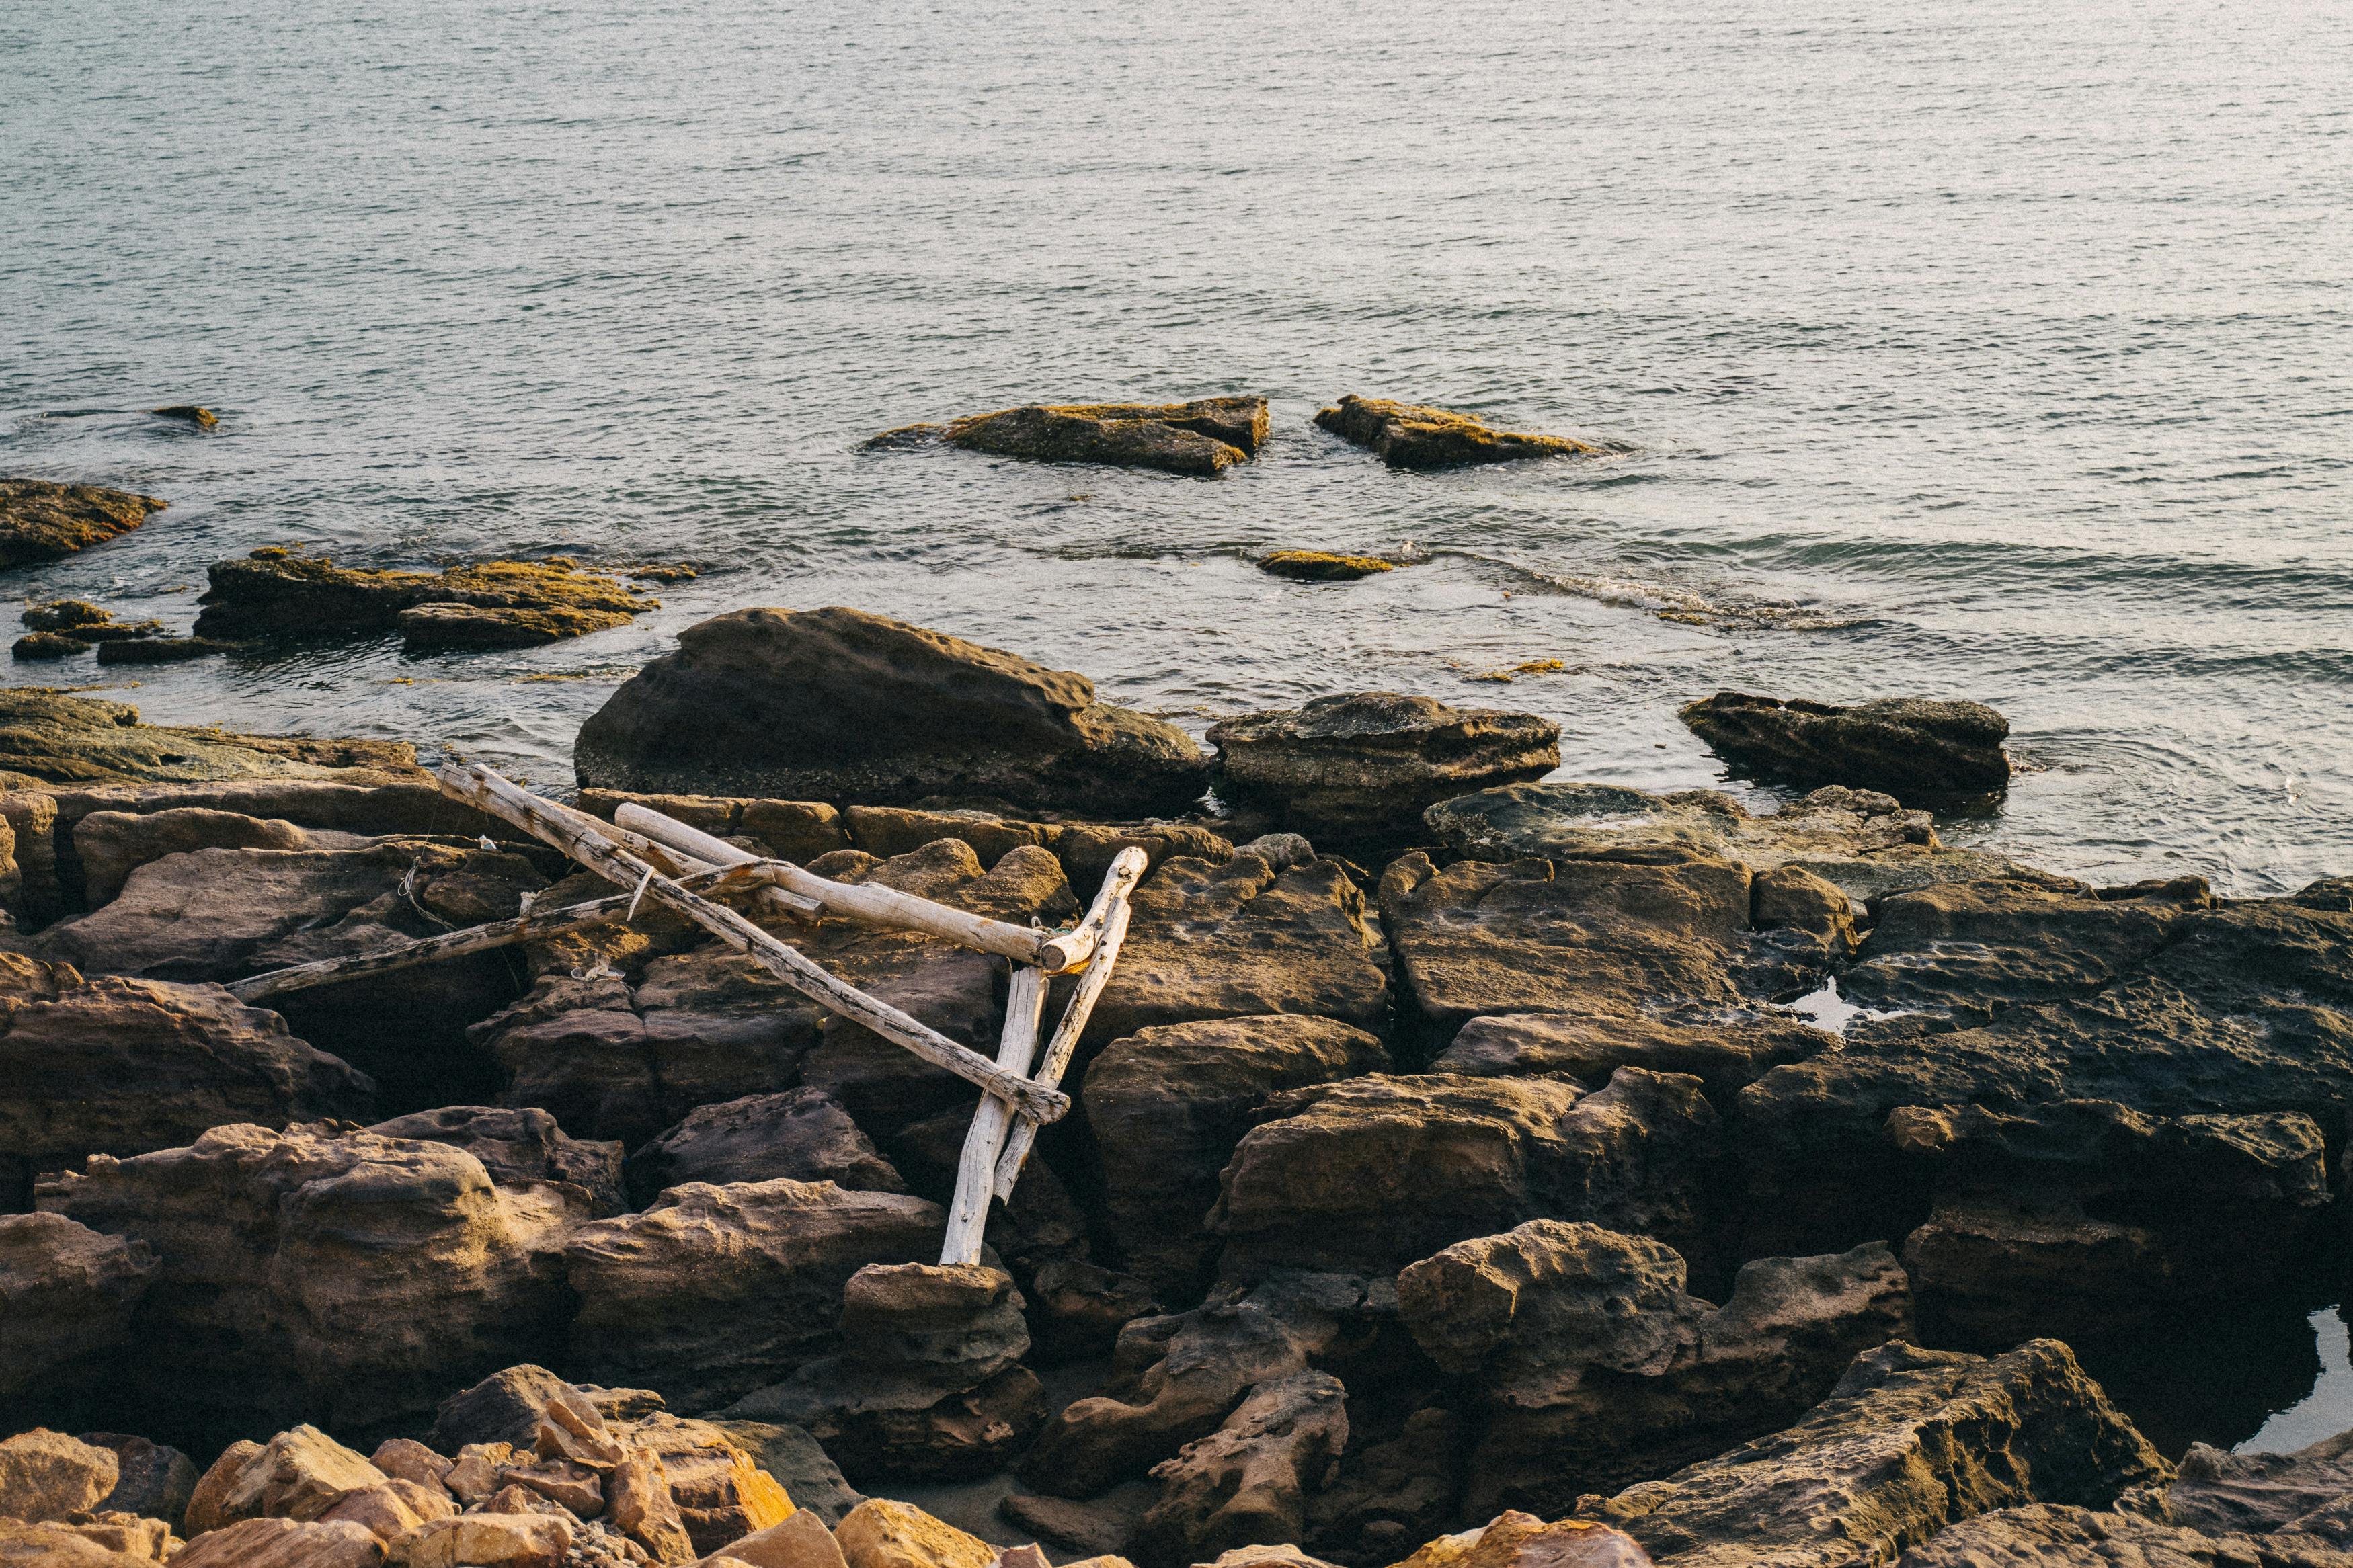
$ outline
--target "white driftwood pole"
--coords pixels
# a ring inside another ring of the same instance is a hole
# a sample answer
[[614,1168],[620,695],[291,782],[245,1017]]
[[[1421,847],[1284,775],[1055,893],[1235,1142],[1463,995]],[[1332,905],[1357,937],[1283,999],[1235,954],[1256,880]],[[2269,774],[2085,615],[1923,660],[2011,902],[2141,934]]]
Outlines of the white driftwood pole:
[[551,843],[617,885],[638,888],[748,956],[796,990],[915,1054],[969,1080],[1013,1105],[1026,1120],[1049,1122],[1068,1110],[1068,1097],[1000,1068],[899,1010],[850,986],[738,913],[693,893],[611,841],[614,826],[534,795],[480,764],[449,764],[438,773],[439,787]]
[[[409,968],[445,959],[616,922],[636,898],[632,890],[468,928],[371,952],[304,963],[259,973],[228,984],[225,988],[242,1001],[251,1003],[288,992]],[[762,866],[707,869],[679,879],[683,888],[721,896],[761,887]]]
[[[723,868],[760,863],[781,868],[790,864],[783,861],[761,862],[761,858],[671,818],[628,803],[620,809],[639,812],[653,822],[615,822],[615,835],[627,844],[643,843],[697,862]],[[817,900],[788,890],[778,879],[754,900],[756,904],[806,921],[823,912],[823,905]]]
[[[978,1263],[995,1182],[995,1170],[1013,1117],[1004,1102],[993,1097],[983,1097],[976,1108],[961,1154],[941,1258],[943,1265],[970,1265]],[[1011,976],[997,1066],[1026,1077],[1038,1047],[1047,998],[1047,977],[1043,970],[1016,964]]]
[[[1067,939],[978,915],[912,894],[874,884],[844,884],[796,867],[778,875],[781,886],[821,904],[827,913],[867,924],[917,931],[951,940],[968,947],[1059,973],[1076,963],[1060,944]],[[728,864],[725,857],[752,858],[719,839],[638,803],[628,802],[617,808],[616,822],[648,837],[715,864]]]
[[[1146,868],[1147,859],[1143,850],[1130,846],[1114,858],[1087,921],[1100,934],[1072,996],[1031,1076],[1041,1087],[1056,1087],[1068,1067],[1095,1005],[1108,983],[1128,928],[1131,910],[1129,896]],[[1035,1124],[1026,1122],[1012,1128],[996,1166],[993,1187],[999,1201],[1009,1201],[1038,1131]]]

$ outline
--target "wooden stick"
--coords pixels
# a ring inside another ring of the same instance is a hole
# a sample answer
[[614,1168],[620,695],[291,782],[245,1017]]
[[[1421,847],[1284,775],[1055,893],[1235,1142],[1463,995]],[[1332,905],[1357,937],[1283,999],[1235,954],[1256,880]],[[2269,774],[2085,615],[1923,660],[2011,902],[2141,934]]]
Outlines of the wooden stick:
[[[267,972],[228,984],[225,989],[248,1004],[288,992],[414,967],[445,959],[614,922],[633,900],[633,890],[438,935],[369,953],[313,962]],[[721,895],[758,887],[761,866],[710,868],[679,879],[688,889]]]
[[[1129,895],[1149,864],[1143,849],[1129,846],[1115,856],[1088,918],[1101,933],[1071,1001],[1034,1071],[1032,1080],[1041,1086],[1054,1088],[1065,1072],[1096,1003],[1109,981],[1130,921]],[[1008,1202],[1037,1134],[1036,1125],[1026,1122],[1012,1129],[995,1169],[994,1190],[998,1200]]]
[[[658,819],[661,831],[649,831],[641,824],[609,825],[610,835],[644,858],[659,865],[653,855],[636,849],[639,844],[672,858],[683,858],[688,864],[729,867],[756,864],[776,868],[789,867],[789,862],[768,861],[720,839],[656,813],[646,814]],[[825,911],[821,901],[786,889],[779,877],[764,889],[755,901],[760,905],[801,921],[815,919]]]
[[1050,1122],[1068,1111],[1068,1097],[1012,1073],[833,975],[745,918],[690,891],[611,841],[612,825],[540,797],[480,764],[448,764],[438,775],[442,789],[549,842],[617,885],[637,888],[715,935],[809,998],[1009,1102],[1027,1120]]
[[[1058,973],[1078,962],[1068,955],[1065,938],[990,919],[877,884],[844,884],[794,867],[778,877],[782,886],[822,904],[826,912],[862,923],[926,932],[974,949]],[[616,822],[657,841],[713,863],[725,864],[723,855],[751,858],[743,851],[638,803],[628,802],[617,808]]]
[[[993,1097],[984,1097],[977,1106],[962,1151],[941,1258],[943,1265],[973,1265],[979,1261],[997,1163],[1012,1118],[1006,1103]],[[997,1066],[1027,1076],[1038,1046],[1047,997],[1047,975],[1040,969],[1017,964],[1011,976]]]

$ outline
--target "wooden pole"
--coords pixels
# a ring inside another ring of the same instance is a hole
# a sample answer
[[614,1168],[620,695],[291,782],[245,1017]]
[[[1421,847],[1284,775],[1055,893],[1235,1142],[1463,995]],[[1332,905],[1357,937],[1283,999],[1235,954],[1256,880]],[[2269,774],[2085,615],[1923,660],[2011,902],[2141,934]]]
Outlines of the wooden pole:
[[[781,886],[818,903],[827,913],[867,924],[922,931],[1057,973],[1084,959],[1083,950],[1071,958],[1068,937],[1013,925],[880,885],[839,883],[782,861]],[[638,803],[628,802],[616,810],[616,823],[670,847],[716,864],[730,864],[729,857],[752,859],[744,851]]]
[[[1131,910],[1129,896],[1149,863],[1143,850],[1131,846],[1115,856],[1087,921],[1100,934],[1071,1000],[1031,1077],[1040,1086],[1055,1088],[1068,1067],[1095,1005],[1107,984],[1128,928]],[[996,1166],[993,1187],[998,1200],[1008,1202],[1037,1134],[1036,1125],[1026,1122],[1012,1128]]]
[[[616,921],[636,897],[632,890],[461,930],[372,952],[303,963],[246,977],[224,987],[241,1001],[251,1003],[286,993],[399,970],[534,939],[550,937]],[[758,887],[763,868],[756,862],[753,866],[707,869],[679,879],[683,888],[721,896]]]
[[690,891],[612,841],[614,826],[532,794],[480,764],[448,764],[438,773],[441,789],[548,841],[618,886],[636,888],[743,952],[789,986],[924,1059],[968,1079],[1010,1104],[1029,1121],[1051,1121],[1068,1111],[1068,1097],[1000,1068],[979,1054],[955,1043],[905,1014],[843,982],[741,915]]
[[[962,1151],[941,1258],[943,1265],[971,1265],[979,1262],[997,1161],[1012,1119],[1004,1101],[985,1096],[977,1106]],[[1017,964],[1010,979],[997,1066],[1026,1077],[1038,1046],[1047,997],[1047,975],[1038,968]]]

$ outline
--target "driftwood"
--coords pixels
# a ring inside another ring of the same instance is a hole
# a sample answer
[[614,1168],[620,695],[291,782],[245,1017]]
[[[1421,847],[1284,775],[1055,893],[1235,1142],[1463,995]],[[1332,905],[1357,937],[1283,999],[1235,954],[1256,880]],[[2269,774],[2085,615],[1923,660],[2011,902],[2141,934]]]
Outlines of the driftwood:
[[[995,1186],[995,1168],[1012,1119],[1009,1106],[994,1097],[984,1097],[977,1106],[960,1158],[941,1258],[943,1265],[976,1264],[979,1261],[988,1205]],[[1001,1068],[1028,1075],[1037,1048],[1047,1000],[1047,973],[1040,968],[1017,965],[1008,986],[1005,1019],[997,1062]]]
[[531,793],[480,765],[447,765],[438,772],[442,790],[547,841],[618,886],[635,888],[741,951],[794,989],[926,1060],[961,1076],[1011,1104],[1031,1121],[1051,1121],[1068,1111],[1069,1098],[998,1066],[899,1010],[843,982],[743,916],[689,890],[614,841],[615,826]]

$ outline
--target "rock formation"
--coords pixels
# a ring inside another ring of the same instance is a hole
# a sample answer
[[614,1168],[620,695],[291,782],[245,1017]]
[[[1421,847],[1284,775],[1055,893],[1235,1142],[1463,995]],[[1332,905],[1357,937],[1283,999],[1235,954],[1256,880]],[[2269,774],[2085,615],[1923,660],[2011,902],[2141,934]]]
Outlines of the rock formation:
[[536,562],[494,561],[433,573],[347,568],[273,547],[213,564],[195,628],[197,637],[232,639],[273,637],[358,637],[397,630],[412,647],[516,646],[547,642],[624,625],[636,615],[659,605],[615,578],[581,570],[560,556]]
[[934,438],[966,449],[1039,461],[1098,463],[1211,478],[1255,456],[1268,431],[1268,407],[1262,396],[1225,396],[1169,405],[1128,404],[1023,405],[962,418],[944,426],[910,426],[877,436],[866,445],[883,448],[913,445]]
[[1347,395],[1315,416],[1314,424],[1349,442],[1374,451],[1392,468],[1435,469],[1556,456],[1596,456],[1610,448],[1566,437],[1494,429],[1473,416],[1433,407]]
[[1982,703],[1888,698],[1851,707],[1725,691],[1685,706],[1678,714],[1685,725],[1728,762],[1760,777],[1805,788],[1833,784],[1888,793],[1913,805],[2006,790],[2011,765],[2001,746],[2010,731],[2004,716]]
[[95,485],[19,479],[0,479],[0,569],[58,560],[139,527],[148,516],[165,508],[164,500]]

